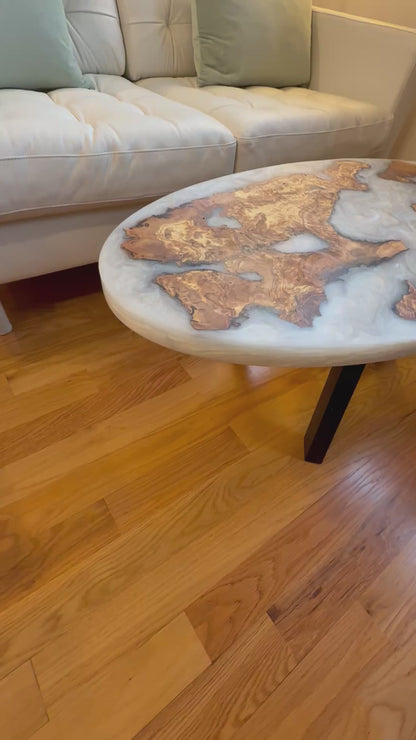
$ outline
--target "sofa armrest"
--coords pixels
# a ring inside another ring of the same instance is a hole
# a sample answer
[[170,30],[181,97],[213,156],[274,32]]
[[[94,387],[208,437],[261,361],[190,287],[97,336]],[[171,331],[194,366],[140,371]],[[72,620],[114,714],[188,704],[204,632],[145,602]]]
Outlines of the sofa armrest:
[[344,96],[376,104],[394,115],[390,144],[392,146],[399,132],[411,112],[416,106],[416,29],[405,28],[342,13],[318,8],[314,8],[312,26],[312,70],[310,87],[315,90]]

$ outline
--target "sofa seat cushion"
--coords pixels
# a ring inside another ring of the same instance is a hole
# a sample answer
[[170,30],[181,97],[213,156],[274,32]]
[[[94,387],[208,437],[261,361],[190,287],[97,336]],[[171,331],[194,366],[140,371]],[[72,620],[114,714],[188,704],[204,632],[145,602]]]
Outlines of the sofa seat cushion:
[[375,105],[304,88],[292,87],[280,89],[261,87],[238,88],[218,86],[198,87],[195,78],[156,78],[141,80],[138,85],[208,114],[226,126],[234,135],[237,140],[236,171],[296,161],[349,157],[369,157],[382,155],[392,122],[392,116]]
[[88,206],[124,202],[156,197],[199,181],[231,173],[234,167],[235,151],[235,138],[221,123],[197,110],[167,99],[117,76],[96,75],[96,90],[76,89],[57,90],[48,94],[21,90],[0,90],[0,216],[18,217],[25,212],[29,215]]

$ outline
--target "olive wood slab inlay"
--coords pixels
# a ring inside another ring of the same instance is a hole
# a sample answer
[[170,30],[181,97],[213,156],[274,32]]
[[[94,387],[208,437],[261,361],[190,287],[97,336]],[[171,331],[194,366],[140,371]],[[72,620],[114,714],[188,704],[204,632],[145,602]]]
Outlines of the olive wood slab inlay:
[[396,305],[396,310],[399,316],[405,319],[412,320],[416,320],[416,287],[407,281],[408,291],[403,297]]
[[[322,173],[298,173],[279,176],[235,190],[198,199],[144,220],[136,226],[125,230],[128,239],[121,245],[134,259],[170,263],[190,268],[186,271],[158,275],[155,282],[170,296],[179,300],[191,315],[191,326],[198,330],[224,330],[245,320],[247,309],[252,306],[271,308],[281,319],[301,327],[311,327],[325,299],[325,286],[353,267],[374,266],[405,251],[406,247],[401,240],[372,241],[352,239],[335,228],[331,220],[334,209],[343,191],[369,192],[369,185],[358,176],[371,165],[358,161],[341,160],[330,163]],[[416,165],[393,161],[379,177],[403,183],[413,183],[416,176]],[[416,319],[416,303],[413,286],[409,285],[409,292],[395,306],[396,314],[407,319]],[[287,248],[288,240],[305,235],[315,237],[318,251],[298,251],[295,243]]]

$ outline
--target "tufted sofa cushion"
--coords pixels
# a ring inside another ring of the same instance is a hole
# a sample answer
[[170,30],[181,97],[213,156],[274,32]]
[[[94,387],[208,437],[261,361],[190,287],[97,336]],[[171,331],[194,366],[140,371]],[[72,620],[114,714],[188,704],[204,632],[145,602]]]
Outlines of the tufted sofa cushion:
[[331,158],[379,156],[384,153],[392,122],[392,115],[381,108],[372,104],[304,88],[292,87],[280,89],[261,87],[238,88],[219,86],[198,87],[195,78],[175,78],[144,79],[137,84],[160,94],[171,100],[191,106],[211,116],[228,128],[237,140],[236,171],[290,162]]
[[116,0],[64,0],[65,11],[69,30],[75,49],[77,59],[84,73],[95,73],[123,75],[125,71],[125,50],[119,22]]
[[193,51],[190,0],[118,0],[118,7],[127,55],[127,76],[134,81],[144,77],[181,76],[195,75]]
[[234,167],[235,141],[231,133],[220,123],[200,112],[169,100],[117,76],[95,75],[97,90],[75,89],[57,90],[48,94],[21,90],[0,90],[0,106],[2,113],[0,132],[0,216],[20,216],[25,213],[52,213],[58,209],[76,209],[81,206],[105,205],[160,196],[196,182],[231,173]]

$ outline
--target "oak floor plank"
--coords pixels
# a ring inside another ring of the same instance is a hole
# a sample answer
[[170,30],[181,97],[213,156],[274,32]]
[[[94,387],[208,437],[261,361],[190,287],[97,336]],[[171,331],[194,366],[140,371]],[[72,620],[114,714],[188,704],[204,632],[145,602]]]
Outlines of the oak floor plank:
[[[46,701],[50,722],[32,736],[38,740],[64,740],[76,738],[90,740],[128,740],[168,704],[202,672],[211,664],[185,615],[181,614],[144,644],[125,652],[95,675],[85,684],[81,683],[59,700],[52,703]],[[40,687],[43,692],[42,676],[38,674]]]
[[30,662],[26,662],[4,678],[0,680],[0,732],[2,740],[29,740],[37,730],[48,722],[48,718],[39,688]]
[[[0,346],[0,367],[5,374],[12,390],[15,395],[66,379],[72,375],[86,370],[102,362],[108,352],[110,362],[118,351],[122,356],[125,349],[133,349],[129,336],[120,337],[115,326],[108,327],[104,322],[100,321],[95,334],[92,330],[91,318],[85,315],[72,327],[67,328],[62,317],[60,325],[54,329],[61,341],[59,345],[50,349],[49,358],[46,352],[49,338],[42,335],[42,325],[34,327],[31,339],[32,345],[29,352],[29,339],[22,330],[21,324],[10,334],[6,336],[6,341]],[[50,334],[51,328],[49,320],[44,324]],[[71,312],[67,309],[67,315],[71,317]]]
[[[251,393],[235,384],[233,376],[228,377],[226,383],[219,386],[216,374],[208,374],[202,388],[199,380],[191,380],[161,394],[117,413],[110,418],[84,429],[4,467],[0,474],[0,482],[2,486],[2,504],[6,505],[44,491],[46,486],[57,484],[63,488],[77,489],[78,483],[68,479],[86,476],[83,467],[91,463],[90,471],[94,479],[106,477],[105,467],[111,454],[118,460],[117,468],[122,469],[124,449],[135,443],[144,442],[153,435],[152,447],[163,449],[177,444],[181,440],[187,439],[187,443],[228,425],[231,419],[243,409],[251,407],[263,399],[278,394],[284,394],[298,384],[296,372],[292,378],[278,378],[267,384],[254,387]],[[102,497],[109,493],[108,489],[98,497]],[[124,484],[120,481],[117,488]]]
[[248,389],[267,383],[276,378],[293,373],[293,368],[287,367],[286,368],[257,366],[249,366],[229,364],[221,362],[211,361],[199,357],[187,355],[182,355],[179,361],[191,378],[201,378],[209,374],[214,373],[220,378],[233,376],[234,382]]
[[[328,452],[325,462],[348,448],[351,457],[355,456],[357,446],[362,444],[363,434],[369,436],[376,432],[382,424],[388,431],[390,444],[390,425],[400,420],[402,415],[406,415],[415,411],[414,400],[416,393],[416,380],[413,360],[406,359],[399,362],[382,363],[368,366],[358,385],[339,430]],[[297,441],[299,457],[303,452],[303,436],[313,410],[318,399],[328,372],[324,369],[304,370],[303,382],[293,386],[293,391],[282,396],[276,396],[257,404],[255,410],[242,413],[232,424],[232,428],[250,450],[270,443],[280,449],[283,440],[288,439],[287,445]]]
[[[277,497],[269,482],[277,471],[262,460],[257,488],[249,461],[244,460],[248,476],[245,501],[241,507],[240,483],[242,472],[237,461],[233,466],[232,476],[220,473],[221,486],[217,486],[215,481],[207,488],[201,487],[193,502],[187,497],[151,518],[146,525],[125,535],[84,564],[72,581],[70,577],[56,586],[55,592],[43,594],[59,617],[46,645],[43,641],[44,627],[42,619],[27,624],[28,603],[21,614],[9,614],[10,621],[4,625],[5,634],[13,635],[4,660],[21,659],[23,648],[31,654],[36,649],[35,666],[44,676],[48,676],[51,695],[61,694],[97,666],[119,653],[123,646],[145,639],[203,592],[214,583],[219,572],[227,572],[248,548],[268,539],[271,530],[281,527],[299,511],[307,507],[311,496],[320,497],[320,490],[306,491],[300,485],[298,494],[283,503],[285,496]],[[84,592],[96,594],[93,623],[89,617],[88,603],[77,595]],[[73,654],[73,644],[82,646],[81,654]],[[108,588],[99,588],[104,573]],[[62,600],[66,600],[65,611],[59,606]],[[225,514],[227,505],[230,509],[228,520]],[[221,545],[227,537],[227,548]],[[244,526],[244,537],[240,536]]]
[[173,498],[176,502],[183,492],[193,490],[200,481],[205,481],[223,468],[244,457],[248,452],[231,429],[227,428],[223,432],[213,437],[204,438],[201,442],[189,445],[178,453],[164,456],[160,463],[136,478],[133,482],[106,496],[106,502],[120,530],[127,529],[144,521],[159,507],[166,507]]
[[[353,681],[359,681],[360,674],[377,654],[386,659],[393,653],[385,638],[361,606],[356,603],[351,605],[342,618],[333,626],[329,632],[260,707],[256,712],[234,735],[235,740],[302,740],[306,737],[316,740],[326,737],[330,726],[320,719],[327,712],[331,713],[333,704],[338,707],[344,689]],[[342,740],[343,736],[339,735],[337,740]]]
[[[163,431],[158,434],[147,437],[85,465],[78,466],[66,475],[45,485],[33,493],[0,509],[0,515],[11,516],[19,520],[22,526],[29,531],[36,532],[52,526],[79,512],[88,504],[104,498],[113,504],[119,491],[122,498],[126,497],[126,507],[137,505],[138,521],[142,521],[143,509],[150,497],[163,494],[156,483],[166,487],[178,467],[183,475],[182,484],[187,477],[198,480],[236,459],[241,458],[247,451],[232,431],[226,428],[199,441],[198,429],[188,433],[185,429],[176,435],[176,429]],[[192,473],[183,467],[181,459],[196,455]],[[201,464],[200,454],[207,457]],[[132,521],[136,518],[134,510],[131,514]],[[179,473],[176,485],[181,485]],[[115,514],[119,511],[114,502]],[[120,524],[122,519],[120,508]]]
[[100,459],[111,453],[117,453],[133,443],[147,438],[153,434],[161,433],[160,444],[170,444],[181,432],[181,439],[192,437],[203,426],[209,429],[215,429],[216,423],[215,418],[210,423],[208,411],[201,420],[198,415],[189,423],[183,423],[183,417],[194,414],[202,408],[209,405],[210,398],[217,404],[217,390],[214,379],[201,390],[198,381],[191,380],[154,398],[149,399],[121,411],[89,428],[80,430],[76,433],[20,460],[5,466],[0,474],[3,485],[4,497],[11,501],[31,495],[44,488],[45,484],[58,479],[82,466]]
[[[416,537],[414,537],[387,566],[359,597],[361,603],[374,620],[393,643],[398,647],[408,642],[416,636]],[[414,497],[414,484],[411,491]]]
[[94,264],[39,277],[35,279],[19,281],[7,286],[1,286],[2,299],[14,325],[14,331],[1,339],[0,348],[0,369],[4,365],[11,366],[9,359],[23,358],[26,363],[42,358],[46,360],[64,348],[75,347],[86,339],[91,343],[103,336],[120,329],[117,319],[108,310],[102,297],[97,265]]
[[[119,368],[132,359],[136,358],[138,372],[147,367],[172,358],[172,353],[160,346],[147,342],[131,332],[121,332],[117,326],[103,334],[96,335],[89,320],[88,324],[90,331],[83,341],[77,338],[76,341],[65,343],[61,349],[48,357],[32,362],[19,360],[7,373],[7,379],[11,390],[15,396],[41,388],[50,384],[63,381],[69,377],[80,373],[89,372],[93,377],[97,373],[104,374],[107,367],[118,363]],[[97,317],[101,324],[103,316]]]
[[404,639],[398,649],[382,652],[374,657],[361,673],[355,676],[345,688],[343,695],[338,697],[338,701],[333,703],[319,719],[311,736],[314,740],[321,737],[325,727],[325,736],[330,740],[367,740],[372,737],[378,740],[413,740],[416,736],[416,708],[415,695],[416,673],[416,640],[414,632],[411,638]]
[[[12,379],[16,370],[26,365],[42,362],[46,364],[48,359],[63,352],[70,353],[70,346],[89,345],[92,352],[100,346],[102,339],[114,334],[117,329],[117,323],[115,319],[108,322],[104,315],[96,317],[96,322],[94,327],[94,314],[91,310],[91,303],[75,309],[79,314],[79,318],[75,321],[68,304],[66,311],[56,316],[52,313],[47,315],[35,314],[27,322],[18,314],[16,319],[19,323],[18,332],[14,326],[14,331],[2,338],[0,350],[0,370]],[[70,319],[66,318],[70,309]]]
[[301,659],[324,635],[332,624],[342,615],[351,601],[358,599],[360,595],[416,535],[416,502],[402,496],[405,490],[409,492],[414,490],[413,476],[405,469],[397,471],[396,488],[396,497],[386,500],[385,506],[369,513],[362,521],[357,531],[353,532],[351,538],[343,544],[342,549],[334,549],[329,560],[325,560],[318,571],[299,592],[278,597],[267,611],[288,642],[297,660]]
[[[19,408],[25,408],[28,412],[34,398],[42,412],[32,419],[28,418],[18,423],[8,427],[0,436],[0,464],[7,465],[32,454],[68,437],[109,418],[123,410],[155,397],[189,380],[187,374],[174,358],[150,368],[137,369],[137,356],[124,363],[123,383],[120,387],[119,365],[106,367],[105,379],[97,372],[84,380],[87,392],[72,399],[70,394],[71,388],[68,380],[58,385],[58,396],[61,400],[61,407],[49,409],[42,401],[42,392],[38,389],[33,393],[24,393],[25,398],[19,397]],[[90,389],[87,383],[90,378]],[[9,411],[13,415],[13,407]]]
[[[314,485],[320,486],[321,494],[306,511],[291,519],[285,528],[279,531],[262,547],[225,576],[210,590],[188,607],[187,613],[212,659],[216,659],[261,612],[269,610],[274,619],[279,617],[279,609],[273,606],[278,600],[290,605],[300,590],[309,596],[314,594],[313,604],[314,608],[323,576],[333,572],[335,584],[337,580],[336,562],[342,568],[344,549],[357,532],[357,538],[366,521],[368,527],[374,515],[374,499],[380,499],[379,521],[389,517],[389,505],[401,491],[406,479],[410,491],[412,487],[413,468],[405,469],[393,447],[392,458],[385,456],[374,470],[374,460],[371,454],[358,459],[346,469],[339,465],[340,459],[326,463],[325,468],[331,481],[335,483],[336,475],[343,471],[344,476],[328,491],[324,483],[323,469],[311,465],[307,474],[297,482],[311,492]],[[410,537],[415,523],[413,504],[406,499],[397,503],[398,520],[393,522],[398,528],[397,537]],[[286,489],[292,493],[296,484],[293,478],[296,467],[292,460]],[[398,445],[406,438],[411,447],[412,438],[402,424]],[[382,431],[381,438],[373,440],[376,449],[382,442]],[[397,470],[391,470],[392,460],[396,460]],[[284,486],[284,477],[280,471],[279,482]],[[306,619],[306,639],[309,623]],[[413,421],[408,419],[409,430]],[[399,525],[405,527],[402,534]],[[391,484],[386,487],[386,479]],[[327,595],[323,591],[321,599]]]
[[173,702],[152,721],[134,740],[161,740],[165,738],[172,740],[209,740],[216,738],[227,740],[248,720],[284,680],[288,674],[295,666],[295,661],[287,645],[265,614],[260,621],[252,626],[232,648],[202,674]]
[[[224,575],[235,567],[245,553],[256,549],[323,494],[325,487],[316,477],[313,485],[305,487],[305,463],[300,463],[294,480],[294,467],[286,460],[288,486],[293,483],[291,496],[287,498],[285,485],[277,496],[273,482],[279,470],[269,459],[257,457],[248,462],[243,458],[244,467],[240,470],[238,461],[218,475],[219,484],[213,481],[208,488],[202,487],[193,502],[186,497],[158,516],[150,519],[147,526],[134,529],[90,558],[78,570],[48,585],[33,599],[19,605],[20,609],[0,614],[0,630],[5,636],[7,647],[0,659],[0,671],[36,652],[35,663],[42,661],[47,671],[51,652],[54,656],[54,666],[51,672],[56,691],[61,691],[78,676],[120,651],[120,646],[148,636],[216,583],[220,572]],[[45,642],[45,614],[56,615],[48,620],[49,640]],[[83,645],[81,656],[73,653],[74,643]],[[89,616],[94,609],[94,622]],[[243,482],[245,495],[241,501]],[[312,473],[317,469],[307,466]],[[55,656],[60,656],[58,667]]]
[[[255,408],[239,414],[237,418],[232,421],[231,427],[248,449],[254,450],[262,446],[272,446],[276,454],[285,454],[303,460],[303,437],[313,411],[313,398],[322,388],[326,372],[318,367],[303,374],[303,383],[293,383],[285,395],[276,395],[257,404]],[[280,383],[287,382],[294,377],[285,375],[279,378]]]
[[[2,401],[2,413],[0,417],[1,450],[3,455],[7,447],[4,434],[17,427],[23,428],[48,413],[55,414],[71,403],[82,402],[97,392],[97,384],[94,379],[84,375],[79,375],[74,377],[67,378],[63,383],[51,384],[35,393],[27,392],[18,400],[14,397],[10,396]],[[25,448],[22,444],[22,457],[26,454]],[[0,464],[5,465],[7,460],[2,459]]]
[[[21,740],[96,737],[180,740],[249,739],[416,740],[414,689],[416,664],[415,500],[416,366],[413,358],[368,366],[323,466],[309,465],[302,460],[302,438],[327,373],[325,369],[256,368],[222,364],[177,354],[151,343],[123,327],[109,311],[101,294],[96,265],[0,288],[16,330],[0,340],[1,461],[0,478],[0,703],[8,681],[23,668],[41,718],[24,728]],[[7,704],[12,722],[25,719],[16,714],[20,688]]]
[[[118,469],[123,470],[123,459],[136,443],[159,450],[161,456],[164,446],[174,447],[198,436],[202,425],[197,417],[193,425],[185,424],[180,420],[186,408],[192,413],[202,406],[204,398],[200,394],[197,383],[189,381],[156,397],[132,406],[93,426],[79,431],[72,435],[30,455],[5,466],[0,473],[0,481],[2,485],[2,498],[4,505],[35,494],[45,490],[45,486],[53,484],[66,476],[78,475],[78,470],[89,464],[95,464],[94,478],[102,467],[101,478],[106,476],[105,466],[111,455],[119,459]],[[215,429],[216,425],[213,421],[208,428]],[[215,390],[212,386],[210,393],[215,395]],[[152,444],[148,441],[153,434]]]
[[[26,599],[19,609],[0,614],[0,630],[4,634],[7,648],[0,661],[0,670],[5,670],[41,650],[47,656],[49,651],[45,645],[45,620],[48,625],[50,642],[55,653],[60,655],[60,668],[55,670],[57,686],[67,674],[71,683],[81,671],[90,671],[93,665],[120,651],[120,643],[145,638],[206,592],[209,598],[216,583],[239,564],[249,552],[253,553],[312,503],[320,498],[338,475],[343,478],[345,470],[334,463],[322,469],[305,463],[288,460],[285,470],[286,480],[279,473],[279,496],[266,477],[243,506],[236,509],[231,518],[221,521],[179,552],[174,547],[171,557],[153,570],[146,571],[149,550],[153,553],[158,539],[165,548],[165,531],[151,531],[151,545],[140,529],[104,548],[76,571],[48,585],[32,600]],[[351,492],[366,476],[360,459],[354,477],[352,465],[348,470],[349,486],[346,498],[339,501],[338,508],[344,512]],[[327,530],[317,516],[317,543],[311,538],[311,547],[316,551],[320,542],[328,543],[328,552],[333,543],[327,539]],[[363,495],[371,508],[374,485],[370,474]],[[73,657],[72,647],[75,641],[83,645],[84,664],[80,666],[78,656]],[[298,566],[298,578],[305,571],[297,541],[293,548]],[[335,523],[337,543],[343,526],[348,523],[348,509],[344,519]],[[101,631],[107,634],[106,650],[102,649]],[[350,526],[359,526],[361,513],[357,510],[356,518]],[[236,469],[233,485],[239,486],[240,475]],[[268,597],[264,605],[264,612],[274,601]],[[95,621],[91,623],[89,613],[94,607]],[[372,471],[373,461],[371,452],[367,463]],[[93,593],[94,600],[82,596]],[[221,642],[224,636],[219,628],[218,633]],[[333,507],[337,505],[338,498],[334,496]],[[218,608],[224,612],[221,599]],[[259,601],[256,590],[253,599]],[[150,557],[150,567],[155,563]],[[69,663],[74,666],[67,671]]]
[[2,404],[10,400],[11,394],[11,389],[7,379],[5,375],[0,375],[0,401]]
[[99,501],[86,509],[52,528],[34,536],[24,531],[13,518],[0,515],[0,536],[1,546],[0,573],[0,610],[6,608],[18,600],[69,569],[117,538],[119,533],[104,501]]

